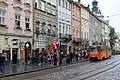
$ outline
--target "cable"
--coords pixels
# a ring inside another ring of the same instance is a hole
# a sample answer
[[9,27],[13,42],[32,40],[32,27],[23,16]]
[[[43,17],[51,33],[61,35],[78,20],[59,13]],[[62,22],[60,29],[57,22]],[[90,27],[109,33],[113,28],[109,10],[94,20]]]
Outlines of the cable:
[[111,17],[116,16],[120,16],[120,14],[115,14],[113,15],[103,16],[108,18]]
[[118,27],[117,28],[111,20],[110,21],[111,23],[114,27],[115,28],[118,30],[119,30]]

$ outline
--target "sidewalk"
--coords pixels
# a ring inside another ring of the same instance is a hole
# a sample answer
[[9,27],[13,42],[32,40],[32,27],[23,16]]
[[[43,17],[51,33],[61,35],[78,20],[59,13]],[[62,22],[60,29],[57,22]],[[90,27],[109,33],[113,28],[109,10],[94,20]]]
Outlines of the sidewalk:
[[[14,74],[27,72],[36,70],[48,68],[53,67],[57,67],[62,65],[54,66],[53,64],[49,65],[48,64],[38,65],[38,63],[32,63],[28,65],[29,64],[14,64],[8,63],[6,64],[5,65],[5,73],[1,74],[0,73],[0,77],[7,75],[9,75]],[[83,62],[81,61],[82,60],[78,61],[70,63],[70,64],[78,62]],[[83,61],[85,61],[84,59]],[[66,65],[65,63],[64,65]]]

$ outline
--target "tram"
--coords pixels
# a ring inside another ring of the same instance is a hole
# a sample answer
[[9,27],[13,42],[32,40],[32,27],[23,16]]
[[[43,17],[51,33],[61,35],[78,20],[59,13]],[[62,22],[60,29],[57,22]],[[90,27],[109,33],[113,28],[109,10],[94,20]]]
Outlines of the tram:
[[101,45],[96,45],[98,46],[91,47],[90,50],[89,59],[92,61],[99,60],[103,60],[109,58],[113,57],[112,56],[112,52],[111,48],[106,45],[105,46]]

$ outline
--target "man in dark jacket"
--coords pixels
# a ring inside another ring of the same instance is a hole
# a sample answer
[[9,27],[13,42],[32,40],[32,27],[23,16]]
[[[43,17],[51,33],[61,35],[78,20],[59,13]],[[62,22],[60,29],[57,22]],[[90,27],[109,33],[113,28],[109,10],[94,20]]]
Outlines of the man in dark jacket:
[[0,69],[1,73],[4,73],[4,69],[5,65],[4,63],[5,59],[4,55],[3,57],[1,52],[0,55]]
[[53,56],[54,60],[54,66],[58,65],[57,64],[57,54],[55,52]]

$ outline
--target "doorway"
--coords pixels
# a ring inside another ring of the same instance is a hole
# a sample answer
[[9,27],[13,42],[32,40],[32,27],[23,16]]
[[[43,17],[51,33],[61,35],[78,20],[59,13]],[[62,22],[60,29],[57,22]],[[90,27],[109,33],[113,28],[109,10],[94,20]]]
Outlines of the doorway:
[[12,51],[12,63],[15,64],[17,63],[17,60],[18,48],[13,48]]

